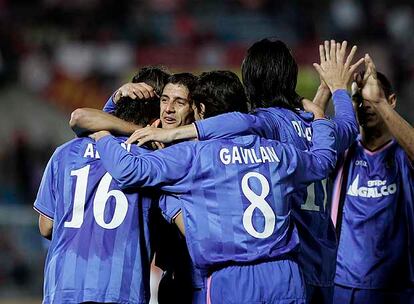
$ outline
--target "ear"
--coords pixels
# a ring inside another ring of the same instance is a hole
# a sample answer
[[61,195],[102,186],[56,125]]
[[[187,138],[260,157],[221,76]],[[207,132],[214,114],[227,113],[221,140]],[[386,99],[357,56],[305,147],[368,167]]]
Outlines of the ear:
[[388,100],[387,100],[391,107],[394,108],[396,107],[397,98],[395,93],[391,94],[388,98]]
[[204,103],[200,103],[199,115],[201,119],[204,119],[205,111],[205,105]]

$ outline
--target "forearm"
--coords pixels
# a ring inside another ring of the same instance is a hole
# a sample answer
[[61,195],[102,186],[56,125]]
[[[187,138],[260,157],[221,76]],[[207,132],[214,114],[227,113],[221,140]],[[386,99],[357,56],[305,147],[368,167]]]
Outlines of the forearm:
[[[98,152],[102,163],[105,168],[117,182],[122,189],[134,187],[157,187],[167,192],[173,192],[177,193],[188,190],[188,185],[191,175],[193,151],[190,147],[177,144],[175,146],[153,152],[136,155],[124,149],[119,142],[112,136],[105,136],[97,141],[96,146]],[[179,183],[183,180],[183,184]]]
[[405,151],[411,161],[414,161],[414,128],[392,108],[390,104],[386,102],[381,102],[377,104],[373,104],[375,110],[383,119],[391,134],[397,141]]
[[355,140],[358,134],[359,129],[355,113],[349,93],[345,90],[336,90],[332,96],[335,114],[333,120],[336,124],[336,129],[338,138],[337,145],[337,149],[338,153],[344,152]]
[[311,153],[315,155],[318,165],[313,166],[309,170],[316,169],[320,170],[326,174],[326,175],[332,171],[335,166],[337,157],[336,144],[337,140],[338,140],[334,122],[326,119],[315,120],[312,124],[313,133],[312,140],[312,147],[310,150]]
[[83,135],[87,133],[95,132],[103,130],[107,130],[113,133],[123,135],[129,135],[133,133],[136,129],[141,128],[133,123],[127,122],[112,115],[101,111],[96,109],[86,108],[81,108],[74,111],[71,116],[70,125],[73,130],[78,136]]
[[98,152],[102,163],[105,168],[117,182],[121,188],[139,187],[145,185],[145,178],[151,175],[146,169],[142,170],[144,165],[140,158],[127,151],[117,142],[113,136],[109,135],[102,137],[97,141],[96,146]]
[[331,98],[331,93],[329,89],[330,88],[325,85],[323,85],[321,84],[318,88],[318,89],[314,97],[313,102],[314,103],[317,105],[325,112],[329,102],[330,96]]
[[171,142],[184,140],[188,140],[197,139],[198,135],[197,129],[195,124],[190,124],[188,125],[183,126],[173,129],[171,129],[172,134],[171,138]]
[[287,172],[293,172],[293,179],[295,184],[306,186],[310,183],[326,178],[331,173],[335,166],[337,153],[335,149],[336,141],[335,123],[333,121],[325,119],[319,119],[312,122],[313,135],[312,138],[312,146],[310,150],[305,152],[297,148],[290,145],[286,144],[287,148],[292,150],[292,154],[288,155]]

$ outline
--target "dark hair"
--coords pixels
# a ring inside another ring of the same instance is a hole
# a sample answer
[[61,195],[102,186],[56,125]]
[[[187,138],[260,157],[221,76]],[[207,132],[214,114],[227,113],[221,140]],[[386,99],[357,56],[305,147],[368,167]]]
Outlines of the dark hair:
[[124,120],[141,126],[145,126],[151,123],[155,119],[159,118],[160,109],[159,102],[158,98],[155,98],[143,100],[134,100],[129,97],[122,97],[117,103],[113,115],[119,118]]
[[225,113],[234,111],[243,112],[247,112],[247,98],[245,94],[243,86],[236,74],[230,71],[212,71],[210,72],[205,72],[200,75],[196,86],[190,94],[190,98],[194,101],[195,105],[199,108],[202,102],[205,106],[205,112],[204,117],[206,118]]
[[197,84],[197,82],[198,78],[194,75],[190,73],[177,73],[170,76],[166,84],[170,84],[181,85],[187,88],[190,94],[192,92]]
[[[129,97],[123,97],[117,102],[115,110],[113,114],[117,117],[129,122],[132,122],[138,125],[145,126],[155,119],[159,118],[160,107],[159,106],[159,98],[155,96],[153,98],[142,100],[134,100]],[[140,69],[132,79],[132,83],[144,82],[152,87],[158,95],[161,95],[163,89],[170,75],[164,67],[148,66]]]
[[170,76],[171,76],[166,68],[161,66],[148,66],[140,69],[136,75],[132,79],[132,83],[144,82],[152,87],[159,96],[161,95],[162,91]]
[[264,39],[253,44],[248,50],[242,64],[242,79],[246,92],[248,98],[251,103],[252,108],[277,106],[292,109],[301,108],[300,98],[295,90],[297,81],[298,70],[298,66],[286,44],[279,40],[269,39]]

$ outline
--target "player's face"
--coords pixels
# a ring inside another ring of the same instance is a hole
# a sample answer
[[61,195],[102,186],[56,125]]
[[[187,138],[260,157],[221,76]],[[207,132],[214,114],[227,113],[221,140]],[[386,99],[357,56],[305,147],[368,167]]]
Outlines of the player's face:
[[160,99],[160,116],[162,127],[168,129],[175,128],[179,126],[190,124],[194,121],[194,115],[193,108],[188,99],[189,95],[189,91],[185,86],[177,84],[173,84],[169,83],[164,88],[162,95]]

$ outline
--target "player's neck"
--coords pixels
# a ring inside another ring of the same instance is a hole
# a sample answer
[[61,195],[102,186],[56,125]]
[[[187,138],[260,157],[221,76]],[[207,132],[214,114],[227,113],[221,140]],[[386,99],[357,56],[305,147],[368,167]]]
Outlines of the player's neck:
[[373,151],[381,147],[392,139],[392,135],[386,127],[378,128],[379,127],[375,128],[361,128],[361,141],[365,148],[369,150]]

